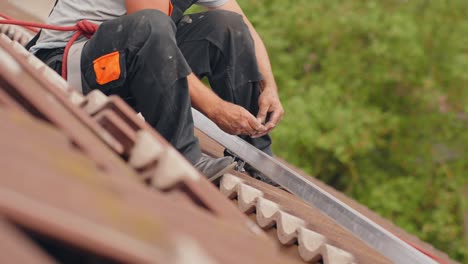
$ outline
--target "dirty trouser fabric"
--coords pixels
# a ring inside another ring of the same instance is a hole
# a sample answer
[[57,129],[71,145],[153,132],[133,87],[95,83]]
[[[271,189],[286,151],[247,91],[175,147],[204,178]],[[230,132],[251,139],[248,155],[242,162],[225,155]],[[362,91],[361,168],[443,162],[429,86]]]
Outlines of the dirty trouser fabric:
[[[258,68],[255,53],[254,43],[247,26],[243,21],[242,16],[233,12],[221,10],[213,10],[205,12],[183,16],[177,23],[177,44],[184,55],[193,72],[201,79],[206,76],[212,88],[222,99],[242,106],[256,116],[259,110],[258,101],[260,90],[260,81],[262,77]],[[269,135],[254,139],[247,136],[240,136],[246,141],[268,154],[272,155],[270,146],[271,142]]]
[[[200,78],[207,77],[213,90],[223,99],[242,106],[254,115],[258,114],[258,99],[260,92],[260,82],[261,78],[256,61],[254,45],[251,35],[241,16],[230,11],[214,10],[185,16],[178,20],[175,29],[172,22],[157,11],[144,11],[104,23],[86,46],[82,58],[82,68],[86,82],[91,90],[97,88],[108,94],[117,94],[127,99],[130,104],[134,101],[136,110],[142,112],[145,119],[190,160],[194,161],[199,158],[199,148],[197,140],[188,130],[194,126],[185,94],[187,89],[185,77],[191,70]],[[96,58],[115,50],[119,50],[127,66],[126,80],[110,83],[108,87],[96,84],[92,63]],[[245,140],[258,148],[271,155],[271,138],[267,135],[261,138],[253,139],[247,136],[240,136]],[[169,93],[175,101],[167,101]],[[166,95],[160,97],[158,93],[163,91]],[[174,33],[175,34],[177,48],[174,41]]]
[[[212,11],[186,16],[179,20],[176,27],[173,21],[159,11],[146,10],[103,23],[84,49],[82,56],[83,89],[85,93],[97,88],[106,94],[116,94],[120,96],[145,117],[146,121],[151,125],[190,161],[194,163],[199,160],[201,154],[197,139],[193,134],[193,122],[190,110],[190,102],[186,77],[190,72],[190,66],[197,76],[201,78],[206,76],[215,92],[223,99],[243,106],[256,116],[258,111],[259,81],[261,77],[256,64],[253,41],[240,15],[225,11]],[[94,66],[96,60],[116,51],[119,53],[120,77],[105,84],[98,84]],[[269,135],[258,139],[244,138],[253,145],[271,155]],[[40,51],[37,55],[45,61],[51,58]],[[55,70],[60,72],[60,62],[50,62],[56,66]],[[55,58],[56,51],[48,54]]]
[[[199,160],[201,153],[197,140],[193,133],[193,122],[190,107],[191,107],[186,76],[190,73],[190,69],[176,44],[176,27],[173,21],[161,12],[153,10],[145,10],[103,23],[83,49],[81,65],[84,80],[83,89],[85,93],[93,89],[98,89],[108,95],[115,94],[120,96],[145,117],[146,121],[188,159],[193,163]],[[115,51],[119,51],[120,77],[105,84],[98,84],[94,63],[98,59]]]

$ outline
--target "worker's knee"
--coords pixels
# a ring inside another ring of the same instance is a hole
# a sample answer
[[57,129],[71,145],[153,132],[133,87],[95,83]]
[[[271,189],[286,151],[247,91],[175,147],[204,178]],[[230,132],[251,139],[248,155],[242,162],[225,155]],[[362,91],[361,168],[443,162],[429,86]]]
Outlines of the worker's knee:
[[157,10],[152,10],[148,9],[137,12],[131,15],[131,19],[132,19],[135,25],[135,30],[144,31],[139,34],[139,37],[147,39],[155,39],[162,40],[167,39],[174,38],[176,30],[175,24],[170,17],[163,13]]
[[245,24],[242,16],[234,12],[222,10],[214,10],[204,13],[203,19],[206,26],[207,33],[207,40],[212,42],[221,49],[223,49],[223,53],[234,55],[235,54],[225,49],[230,49],[231,51],[238,52],[248,50],[254,50],[253,40],[250,32],[246,24]]
[[234,31],[238,35],[245,34],[243,33],[250,34],[247,25],[245,24],[241,15],[234,12],[223,10],[213,10],[206,12],[206,18],[207,22],[213,25],[213,30],[219,32],[227,32]]

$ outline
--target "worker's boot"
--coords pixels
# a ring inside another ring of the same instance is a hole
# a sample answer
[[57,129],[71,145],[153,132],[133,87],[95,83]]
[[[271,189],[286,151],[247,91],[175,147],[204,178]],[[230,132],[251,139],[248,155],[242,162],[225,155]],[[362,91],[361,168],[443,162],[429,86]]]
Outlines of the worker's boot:
[[281,187],[280,185],[273,181],[271,179],[248,164],[245,165],[245,170],[251,177],[271,185],[272,186],[277,187]]
[[212,181],[216,180],[218,178],[231,169],[233,169],[237,163],[234,160],[234,158],[230,157],[214,158],[202,153],[201,157],[197,163],[193,166],[197,169],[209,179]]
[[235,169],[241,172],[245,172],[253,178],[266,183],[272,186],[282,188],[281,186],[273,181],[268,177],[254,168],[249,164],[245,163],[244,161],[239,158],[233,153],[227,149],[225,149],[224,152],[225,157],[231,157],[239,164],[241,164],[241,166]]

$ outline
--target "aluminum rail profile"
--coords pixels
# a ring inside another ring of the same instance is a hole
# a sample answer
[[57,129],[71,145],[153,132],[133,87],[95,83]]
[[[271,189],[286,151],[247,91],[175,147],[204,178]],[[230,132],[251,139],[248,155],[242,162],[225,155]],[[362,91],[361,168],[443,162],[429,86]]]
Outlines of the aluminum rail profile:
[[368,245],[396,264],[436,264],[437,262],[425,255],[355,210],[347,205],[279,162],[251,145],[237,136],[230,135],[221,130],[216,124],[199,112],[192,108],[192,113],[195,126],[209,137],[228,149],[234,154],[277,183],[310,205],[318,209],[323,213],[328,216],[341,226],[348,230]]

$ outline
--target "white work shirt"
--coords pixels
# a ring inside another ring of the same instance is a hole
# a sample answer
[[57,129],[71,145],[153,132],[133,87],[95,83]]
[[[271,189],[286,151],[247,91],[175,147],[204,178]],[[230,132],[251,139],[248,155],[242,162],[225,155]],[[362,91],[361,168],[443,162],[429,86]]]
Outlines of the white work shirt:
[[[72,26],[81,20],[87,20],[96,24],[100,24],[106,21],[120,17],[126,14],[127,12],[125,4],[125,0],[108,0],[104,1],[90,0],[59,0],[48,19],[47,20],[47,24],[62,26]],[[65,47],[68,41],[75,32],[65,32],[49,30],[43,30],[36,44],[30,49],[33,53],[40,49],[48,49],[61,48]],[[215,7],[222,6],[230,0],[199,0],[195,4],[207,7]],[[86,40],[83,36],[79,41]],[[173,0],[174,2],[178,0]]]

